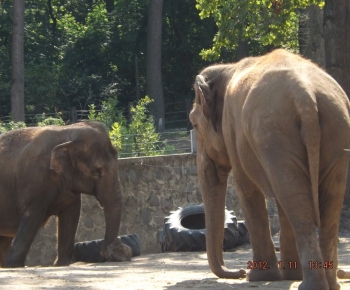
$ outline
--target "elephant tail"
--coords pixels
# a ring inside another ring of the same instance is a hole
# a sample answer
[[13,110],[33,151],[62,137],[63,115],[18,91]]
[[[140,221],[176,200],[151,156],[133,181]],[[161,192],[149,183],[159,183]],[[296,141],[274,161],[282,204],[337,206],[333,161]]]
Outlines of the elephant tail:
[[320,227],[320,221],[319,198],[318,190],[319,178],[320,143],[321,136],[317,103],[316,96],[315,94],[304,87],[299,87],[299,92],[295,95],[294,102],[296,108],[301,122],[301,128],[300,133],[307,152],[311,187],[314,212],[315,223],[318,228]]

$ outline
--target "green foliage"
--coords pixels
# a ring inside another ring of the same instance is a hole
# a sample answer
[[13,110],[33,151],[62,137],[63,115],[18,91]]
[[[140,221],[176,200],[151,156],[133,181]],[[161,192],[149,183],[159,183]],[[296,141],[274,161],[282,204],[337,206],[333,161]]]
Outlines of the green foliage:
[[[62,118],[58,117],[57,118],[53,117],[46,117],[44,113],[38,120],[36,125],[40,127],[51,125],[55,125],[64,126],[65,124],[64,120]],[[25,128],[26,124],[23,122],[17,122],[11,121],[7,123],[1,122],[0,123],[0,134],[8,131],[15,130],[21,128]]]
[[[183,100],[192,100],[193,96],[192,86],[194,78],[202,68],[211,64],[201,58],[200,53],[203,48],[207,48],[211,46],[213,38],[217,30],[214,20],[211,18],[201,20],[195,7],[195,0],[177,0],[175,1],[164,1],[163,6],[163,15],[164,15],[162,40],[163,44],[162,51],[162,78],[164,85],[164,91],[165,103],[177,103]],[[183,108],[172,105],[173,111],[182,111]]]
[[50,22],[50,18],[47,12],[47,0],[26,1],[25,20],[25,45],[24,43],[25,55],[25,107],[26,113],[52,113],[61,103],[61,98],[57,99],[58,81],[58,50],[59,46],[55,38]]
[[128,132],[134,140],[132,148],[132,154],[138,154],[150,156],[154,155],[158,155],[161,150],[159,145],[160,137],[158,133],[156,133],[153,116],[148,114],[147,105],[154,101],[147,96],[140,100],[136,105],[131,107],[132,118],[131,122],[128,127]]
[[114,123],[118,120],[122,118],[122,116],[121,112],[117,109],[117,105],[118,101],[116,97],[111,97],[106,100],[102,101],[101,110],[97,112],[94,104],[90,104],[89,107],[89,112],[88,119],[90,120],[94,120],[99,121],[103,123],[107,126],[108,129],[111,129]]
[[122,141],[122,132],[126,129],[122,127],[120,123],[116,122],[112,125],[110,132],[109,130],[109,134],[112,144],[118,148],[120,150],[124,149],[123,148]]
[[58,117],[45,117],[45,114],[43,114],[42,119],[42,121],[39,121],[37,124],[37,126],[41,127],[45,126],[52,125],[64,126],[65,124],[64,120],[62,118]]
[[[47,113],[57,111],[70,111],[70,107],[74,106],[78,109],[86,109],[89,104],[99,104],[118,94],[118,109],[127,108],[129,103],[136,100],[136,76],[139,84],[140,95],[147,95],[146,76],[146,49],[148,0],[119,0],[113,2],[112,10],[107,14],[106,0],[50,0],[27,0],[26,4],[25,19],[25,113]],[[245,40],[249,42],[251,54],[260,54],[274,47],[281,46],[294,50],[298,48],[297,38],[298,16],[297,11],[311,4],[323,5],[323,0],[177,0],[163,2],[162,67],[162,78],[164,86],[165,103],[173,103],[193,99],[192,82],[195,75],[212,60],[235,61],[235,52],[238,41]],[[0,115],[5,116],[10,112],[11,60],[12,1],[0,1],[0,81]],[[108,122],[109,129],[116,120]],[[138,71],[136,75],[136,59]]]
[[172,149],[172,147],[166,145],[166,141],[160,141],[160,135],[156,132],[153,118],[149,113],[147,107],[153,101],[147,96],[143,98],[135,105],[130,107],[131,117],[131,121],[128,125],[126,118],[122,115],[120,111],[116,110],[117,98],[111,98],[103,102],[102,106],[100,111],[97,111],[95,105],[89,105],[89,120],[94,120],[102,122],[106,125],[109,130],[109,134],[113,145],[117,147],[122,157],[149,156],[158,155],[163,153]]
[[22,122],[18,122],[10,121],[9,123],[5,123],[1,122],[0,125],[0,133],[4,133],[4,132],[17,129],[26,127],[26,124]]
[[223,49],[233,50],[237,48],[239,41],[248,41],[252,43],[257,42],[263,47],[284,47],[293,50],[298,50],[298,17],[297,10],[305,8],[311,5],[318,4],[321,8],[324,4],[324,0],[296,0],[292,1],[280,0],[249,0],[245,1],[231,0],[196,0],[197,4],[196,6],[200,11],[200,18],[213,17],[218,27],[218,31],[213,40],[213,45],[211,49],[203,49],[200,54],[204,59],[213,60],[218,59]]
[[[146,76],[146,49],[148,0],[131,1],[127,0],[114,1],[114,10],[107,14],[105,0],[50,0],[26,0],[25,23],[25,113],[51,113],[55,111],[70,111],[70,107],[74,106],[78,109],[86,109],[88,104],[99,104],[118,93],[119,99],[118,108],[125,108],[136,99],[136,72],[135,63],[137,58],[138,70],[139,96],[147,95]],[[195,7],[195,0],[163,1],[163,45],[162,49],[164,94],[166,103],[179,102],[193,97],[192,86],[193,78],[206,63],[199,55],[202,48],[210,46],[216,29],[213,19],[201,20]],[[0,1],[0,74],[0,115],[5,116],[10,114],[11,63],[12,1]]]
[[9,68],[11,67],[10,50],[11,39],[12,29],[12,1],[0,1],[0,65],[0,114],[5,115],[9,113],[10,109],[10,95],[11,77],[11,73]]
[[[131,107],[131,122],[128,124],[126,119],[122,116],[121,112],[116,109],[117,102],[117,98],[110,98],[102,104],[101,110],[97,111],[94,105],[89,105],[90,110],[88,116],[89,120],[99,121],[105,124],[109,130],[109,134],[112,144],[118,148],[121,157],[152,156],[167,153],[171,153],[174,147],[167,144],[167,140],[161,140],[160,135],[156,132],[153,118],[149,113],[147,107],[153,101],[147,96],[140,100],[137,104]],[[65,121],[60,117],[47,117],[43,113],[37,120],[37,126],[41,127],[51,125],[65,126]],[[26,127],[26,124],[22,122],[12,122],[6,123],[0,122],[0,134],[15,129]]]
[[106,98],[113,96],[117,82],[117,67],[112,61],[111,32],[113,25],[109,21],[107,15],[104,1],[97,1],[93,5],[89,6],[77,15],[77,11],[71,10],[67,10],[58,20],[57,25],[62,34],[62,37],[65,41],[60,48],[59,55],[61,62],[59,69],[59,80],[60,86],[58,92],[65,98],[69,105],[84,108],[87,102],[99,103]]

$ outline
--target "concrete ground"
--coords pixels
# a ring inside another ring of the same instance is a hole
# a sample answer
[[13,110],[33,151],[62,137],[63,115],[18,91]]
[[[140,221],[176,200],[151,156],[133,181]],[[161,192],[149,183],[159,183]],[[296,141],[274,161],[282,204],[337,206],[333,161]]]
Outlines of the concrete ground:
[[[84,289],[166,289],[170,290],[191,289],[214,289],[218,290],[245,289],[297,289],[301,281],[255,282],[248,282],[244,279],[236,280],[219,279],[210,271],[205,252],[183,252],[179,253],[166,253],[143,255],[132,258],[131,262],[90,264],[78,262],[68,267],[28,267],[21,269],[0,269],[0,289],[63,289],[67,290]],[[228,268],[247,268],[247,264],[252,258],[250,243],[236,248],[234,252],[225,252],[224,257]],[[339,268],[350,270],[350,232],[344,232],[340,234],[339,255]],[[340,280],[343,290],[350,290],[350,278]]]

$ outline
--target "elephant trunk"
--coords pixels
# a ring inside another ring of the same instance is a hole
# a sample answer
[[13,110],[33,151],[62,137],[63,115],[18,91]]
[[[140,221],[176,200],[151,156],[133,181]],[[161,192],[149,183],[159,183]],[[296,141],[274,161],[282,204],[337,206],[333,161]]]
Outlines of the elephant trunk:
[[103,207],[104,210],[105,222],[106,227],[104,241],[101,250],[101,255],[107,258],[106,255],[107,247],[113,243],[117,239],[119,231],[121,219],[122,205],[122,195],[118,171],[117,160],[113,166],[113,170],[106,174],[101,182],[97,188],[97,198]]
[[208,156],[204,157],[197,153],[197,162],[199,179],[205,211],[206,233],[206,243],[209,266],[214,274],[221,278],[228,278],[235,279],[244,278],[246,274],[245,270],[230,270],[225,266],[223,258],[224,221],[225,215],[225,205],[227,181],[229,170],[226,168],[221,168],[214,163]]
[[104,207],[105,222],[106,228],[103,246],[102,245],[101,252],[101,253],[105,253],[107,246],[108,246],[114,242],[114,241],[118,236],[120,226],[121,216],[122,205],[122,201],[121,197],[116,199],[110,202],[114,204],[106,204]]

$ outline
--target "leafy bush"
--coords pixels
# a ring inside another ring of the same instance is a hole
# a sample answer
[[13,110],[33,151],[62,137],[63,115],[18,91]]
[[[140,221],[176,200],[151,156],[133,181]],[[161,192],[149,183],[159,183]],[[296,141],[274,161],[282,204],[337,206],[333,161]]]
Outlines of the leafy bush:
[[132,151],[130,152],[133,156],[142,155],[152,156],[163,152],[160,146],[160,135],[156,133],[153,116],[148,114],[147,105],[154,101],[147,96],[140,100],[136,105],[131,107],[132,118],[131,122],[128,127],[128,132],[133,142],[132,147]]
[[101,111],[97,111],[95,105],[89,105],[89,109],[90,109],[88,118],[91,120],[96,120],[104,123],[109,130],[110,137],[112,142],[119,150],[120,156],[125,157],[148,156],[152,156],[162,154],[167,150],[172,149],[166,145],[166,141],[161,141],[160,136],[156,131],[153,116],[149,114],[147,107],[153,100],[146,96],[135,105],[130,108],[131,116],[131,121],[129,124],[121,112],[116,109],[117,100],[114,98],[110,98],[102,103]]
[[26,124],[23,122],[18,122],[10,121],[9,123],[5,123],[1,122],[0,125],[0,133],[4,133],[4,132],[20,128],[26,127]]
[[115,122],[112,126],[111,131],[110,129],[109,134],[112,144],[118,148],[120,151],[122,148],[122,135],[123,127],[117,122]]
[[[97,112],[95,105],[89,105],[89,120],[95,120],[103,123],[107,126],[112,144],[118,148],[121,157],[152,156],[173,152],[174,146],[168,145],[166,140],[161,140],[160,134],[156,132],[153,116],[149,114],[147,107],[153,100],[146,96],[130,108],[131,116],[131,120],[129,124],[127,120],[116,107],[117,103],[117,98],[110,98],[102,102],[101,110]],[[43,113],[36,121],[38,126],[57,125],[64,126],[66,122],[60,117],[47,117]],[[7,131],[27,126],[22,122],[12,122],[7,123],[0,123],[0,134]]]
[[37,126],[41,127],[51,125],[55,125],[64,126],[65,124],[64,120],[62,118],[58,117],[57,118],[53,117],[46,117],[48,118],[44,118],[42,121],[38,122]]
[[95,105],[93,104],[89,105],[89,112],[88,119],[90,120],[94,120],[99,121],[105,124],[109,130],[111,130],[114,123],[118,121],[119,119],[119,123],[123,118],[121,113],[116,107],[118,102],[116,97],[111,97],[106,100],[107,101],[102,101],[101,111],[97,111]]
[[[58,117],[57,118],[53,117],[46,117],[45,114],[42,114],[37,121],[37,126],[41,126],[39,127],[50,125],[57,125],[64,126],[65,124],[64,120],[62,118]],[[17,122],[11,121],[7,123],[0,122],[0,134],[9,131],[17,129],[26,127],[26,124],[23,122]]]

